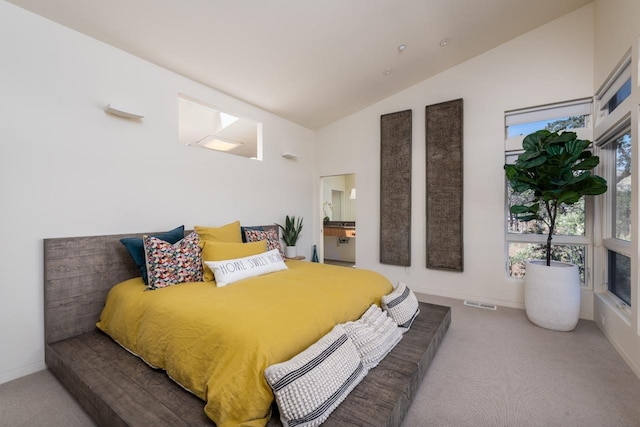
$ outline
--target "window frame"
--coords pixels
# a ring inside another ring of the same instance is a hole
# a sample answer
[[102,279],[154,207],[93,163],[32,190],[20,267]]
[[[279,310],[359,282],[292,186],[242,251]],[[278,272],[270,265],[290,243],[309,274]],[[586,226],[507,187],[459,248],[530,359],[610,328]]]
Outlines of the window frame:
[[[616,195],[610,184],[615,182],[616,166],[616,141],[627,133],[631,134],[631,118],[630,111],[623,117],[623,121],[614,128],[607,131],[604,138],[600,139],[596,144],[599,149],[599,154],[601,158],[602,172],[609,185],[609,189],[603,196],[601,212],[603,257],[602,255],[603,277],[602,291],[606,293],[616,307],[627,316],[631,315],[630,307],[614,293],[610,289],[609,285],[610,271],[608,250],[629,258],[633,258],[633,242],[615,238],[615,205]],[[632,195],[633,193],[633,178],[632,181]]]
[[[522,145],[525,136],[507,138],[508,132],[507,128],[511,125],[546,120],[560,119],[564,117],[579,115],[585,115],[585,127],[567,130],[576,133],[579,139],[592,140],[593,136],[593,98],[590,97],[521,109],[505,111],[505,126],[504,131],[505,143],[504,158],[505,164],[508,156],[517,155],[523,152]],[[557,246],[585,246],[584,282],[581,283],[581,289],[593,290],[592,269],[594,261],[594,204],[592,198],[586,197],[585,202],[585,232],[583,236],[562,235],[554,234],[552,245]],[[511,277],[509,271],[509,245],[513,243],[536,244],[546,244],[547,234],[519,233],[510,233],[507,219],[509,214],[508,197],[508,183],[505,178],[504,198],[505,268],[506,280],[521,283],[523,279]],[[593,143],[588,149],[594,148]]]
[[[605,115],[603,111],[612,96],[617,93],[631,76],[632,60],[630,49],[615,68],[609,77],[595,95],[594,99],[598,109],[594,131],[594,137],[597,153],[601,158],[600,171],[607,181],[610,188],[602,197],[601,204],[597,207],[600,215],[600,246],[599,251],[601,271],[598,276],[601,282],[596,291],[606,301],[609,306],[613,307],[628,325],[632,317],[631,307],[611,291],[609,287],[610,272],[609,259],[609,251],[628,257],[633,260],[634,244],[632,230],[631,241],[622,240],[615,237],[615,214],[614,210],[615,192],[611,190],[611,183],[615,181],[616,167],[616,149],[615,144],[618,138],[627,133],[631,134],[632,150],[636,149],[633,143],[634,139],[632,121],[633,96],[629,96],[624,100],[612,111]],[[633,198],[636,190],[633,175],[636,169],[632,163],[631,193]],[[631,283],[632,292],[635,284]],[[633,280],[633,272],[630,279]]]
[[617,92],[623,87],[626,82],[632,78],[631,71],[631,64],[632,62],[631,51],[628,51],[603,86],[594,97],[595,110],[595,128],[608,129],[612,128],[617,121],[615,117],[611,118],[609,117],[623,115],[630,110],[631,96],[627,96],[624,100],[617,105],[613,111],[608,111],[608,103]]

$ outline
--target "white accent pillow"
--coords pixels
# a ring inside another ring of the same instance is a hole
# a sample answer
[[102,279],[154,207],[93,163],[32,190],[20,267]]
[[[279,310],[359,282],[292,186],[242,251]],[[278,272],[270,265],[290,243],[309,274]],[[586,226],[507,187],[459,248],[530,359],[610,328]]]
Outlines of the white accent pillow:
[[396,322],[392,319],[376,305],[374,303],[362,316],[359,320],[345,323],[343,326],[347,334],[356,347],[363,361],[364,366],[368,369],[373,369],[398,343],[402,337],[402,333]]
[[277,248],[263,253],[241,258],[218,261],[205,261],[205,263],[213,272],[215,277],[216,285],[221,287],[237,281],[274,272],[288,269]]
[[409,330],[412,323],[419,313],[419,304],[415,295],[404,283],[399,282],[397,287],[390,293],[382,297],[382,304],[383,308],[388,314],[398,325],[401,329],[403,333]]
[[355,346],[348,337],[342,325],[336,325],[330,332],[305,350],[288,361],[269,366],[265,371],[265,378],[273,390],[278,405],[283,426],[311,427],[321,425],[331,413],[347,396],[364,377],[368,371],[362,362]]

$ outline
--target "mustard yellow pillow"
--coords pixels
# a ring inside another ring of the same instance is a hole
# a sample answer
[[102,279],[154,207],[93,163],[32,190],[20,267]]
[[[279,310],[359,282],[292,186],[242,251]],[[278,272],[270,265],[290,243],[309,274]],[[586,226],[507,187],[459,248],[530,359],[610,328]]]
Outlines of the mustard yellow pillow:
[[214,275],[210,268],[206,265],[205,261],[221,261],[230,259],[243,258],[249,256],[261,254],[267,251],[267,241],[265,240],[247,243],[240,243],[218,242],[209,240],[200,243],[202,247],[203,273],[204,281],[214,281]]
[[194,228],[201,240],[206,240],[220,242],[242,243],[242,238],[240,221],[235,221],[235,222],[218,227],[205,227],[196,225]]

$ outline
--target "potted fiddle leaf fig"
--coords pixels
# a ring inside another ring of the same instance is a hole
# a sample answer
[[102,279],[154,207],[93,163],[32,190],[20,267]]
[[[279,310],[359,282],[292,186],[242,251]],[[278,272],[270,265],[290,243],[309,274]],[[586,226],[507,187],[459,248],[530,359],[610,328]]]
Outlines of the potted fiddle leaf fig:
[[563,206],[573,205],[584,196],[593,196],[603,194],[607,189],[606,180],[590,172],[599,164],[599,157],[594,155],[587,148],[592,142],[579,139],[575,132],[551,132],[547,130],[540,130],[525,137],[523,141],[524,152],[519,155],[515,164],[504,164],[506,177],[514,193],[529,199],[527,203],[510,206],[510,211],[520,221],[539,221],[545,223],[548,229],[545,252],[545,260],[528,260],[525,265],[525,306],[528,318],[539,326],[554,330],[569,331],[574,329],[578,321],[580,308],[580,279],[577,265],[551,260],[552,237],[556,230],[556,221]]
[[297,256],[297,251],[296,244],[303,227],[303,218],[301,217],[296,218],[295,216],[289,217],[287,214],[285,221],[285,225],[276,224],[280,227],[282,233],[281,237],[285,244],[285,248],[284,250],[286,258],[293,258]]

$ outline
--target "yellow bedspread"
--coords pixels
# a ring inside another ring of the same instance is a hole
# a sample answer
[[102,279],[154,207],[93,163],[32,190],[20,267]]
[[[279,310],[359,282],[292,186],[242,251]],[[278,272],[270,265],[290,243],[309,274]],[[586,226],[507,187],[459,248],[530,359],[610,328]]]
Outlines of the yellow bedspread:
[[264,377],[264,371],[269,365],[287,360],[305,349],[331,330],[334,325],[359,318],[372,303],[380,304],[381,297],[393,289],[387,279],[375,272],[299,261],[287,261],[288,270],[248,279],[220,288],[213,282],[187,283],[147,292],[141,278],[131,279],[112,287],[97,326],[123,346],[138,355],[151,365],[166,370],[170,377],[206,401],[205,412],[219,426],[264,426],[269,418],[273,394]]

